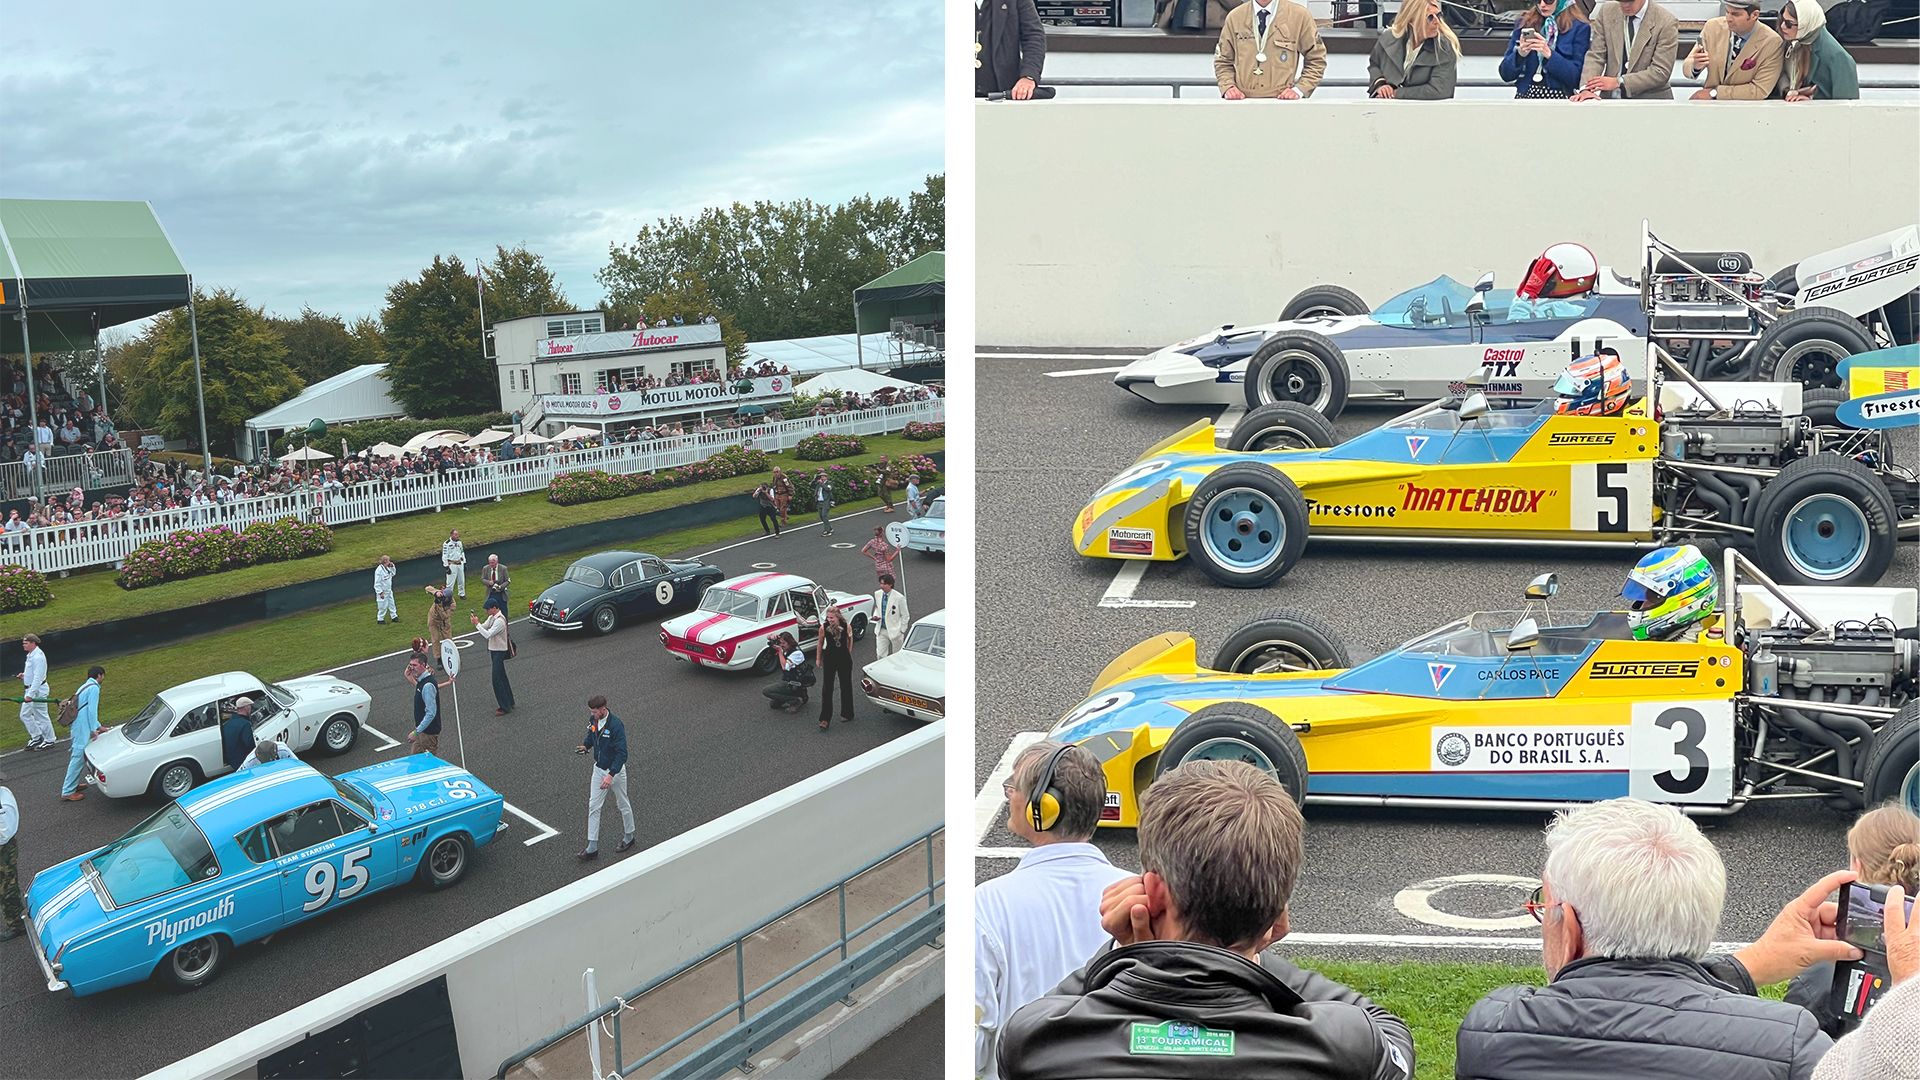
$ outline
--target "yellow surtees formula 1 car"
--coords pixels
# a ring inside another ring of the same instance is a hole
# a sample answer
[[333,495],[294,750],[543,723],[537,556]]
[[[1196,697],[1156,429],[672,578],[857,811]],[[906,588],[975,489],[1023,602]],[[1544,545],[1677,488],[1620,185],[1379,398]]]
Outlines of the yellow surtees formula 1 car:
[[1491,401],[1482,393],[1428,405],[1337,446],[1325,418],[1292,402],[1254,408],[1236,425],[1226,448],[1217,447],[1213,425],[1202,420],[1150,449],[1088,501],[1073,525],[1074,548],[1083,556],[1162,561],[1190,557],[1217,583],[1240,587],[1264,587],[1288,573],[1311,537],[1341,537],[1575,541],[1646,546],[1706,538],[1751,543],[1765,572],[1789,584],[1872,584],[1887,570],[1897,539],[1920,536],[1920,486],[1911,470],[1894,466],[1886,433],[1817,425],[1800,414],[1801,388],[1794,384],[1688,383],[1658,389],[1656,410],[1642,397],[1614,416],[1557,414],[1554,402]]
[[[1695,642],[1634,640],[1624,611],[1576,616],[1546,609],[1557,583],[1547,574],[1528,586],[1529,612],[1471,615],[1354,667],[1332,632],[1310,616],[1279,614],[1258,619],[1230,635],[1207,667],[1199,665],[1193,637],[1163,634],[1129,649],[1096,677],[1088,697],[1054,725],[1049,738],[1086,746],[1103,763],[1109,790],[1103,825],[1134,827],[1140,795],[1159,775],[1189,759],[1243,760],[1269,772],[1305,803],[1483,809],[1541,809],[1626,795],[1677,805],[1692,813],[1727,813],[1759,800],[1810,799],[1856,809],[1899,797],[1920,772],[1920,642],[1915,639],[1916,589],[1780,587],[1729,551],[1722,608]],[[1735,585],[1736,560],[1762,583]]]

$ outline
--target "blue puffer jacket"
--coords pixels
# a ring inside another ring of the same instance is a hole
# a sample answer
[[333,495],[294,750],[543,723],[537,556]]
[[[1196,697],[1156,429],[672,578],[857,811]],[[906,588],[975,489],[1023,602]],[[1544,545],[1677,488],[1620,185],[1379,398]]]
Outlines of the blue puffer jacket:
[[1499,74],[1503,81],[1516,84],[1516,97],[1526,97],[1533,84],[1531,76],[1544,65],[1542,84],[1570,96],[1579,90],[1581,74],[1591,38],[1591,26],[1586,22],[1575,20],[1568,30],[1559,35],[1551,52],[1546,58],[1532,53],[1522,57],[1516,52],[1522,29],[1517,24],[1510,38],[1509,46],[1499,65]]

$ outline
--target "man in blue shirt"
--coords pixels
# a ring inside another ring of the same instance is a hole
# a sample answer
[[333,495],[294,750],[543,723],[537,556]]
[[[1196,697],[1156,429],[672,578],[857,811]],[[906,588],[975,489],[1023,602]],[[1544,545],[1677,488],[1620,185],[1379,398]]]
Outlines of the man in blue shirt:
[[586,848],[576,856],[583,861],[597,858],[599,827],[608,791],[613,793],[622,818],[624,835],[616,851],[625,852],[635,845],[635,820],[628,794],[625,767],[627,759],[627,740],[622,720],[610,712],[605,696],[595,695],[588,700],[589,721],[585,737],[575,752],[592,755],[593,765],[589,795]]
[[77,712],[71,728],[72,750],[60,797],[68,802],[84,800],[84,794],[78,790],[80,778],[85,764],[85,750],[94,734],[99,730],[98,709],[101,684],[105,671],[104,667],[96,665],[89,669],[88,678],[77,693]]
[[414,705],[414,726],[407,737],[412,746],[411,753],[436,753],[442,727],[437,696],[438,688],[424,661],[416,657],[408,661],[406,675],[415,686]]
[[242,696],[233,701],[232,710],[222,722],[221,727],[223,761],[229,770],[237,770],[255,744],[252,710],[253,703],[251,698]]

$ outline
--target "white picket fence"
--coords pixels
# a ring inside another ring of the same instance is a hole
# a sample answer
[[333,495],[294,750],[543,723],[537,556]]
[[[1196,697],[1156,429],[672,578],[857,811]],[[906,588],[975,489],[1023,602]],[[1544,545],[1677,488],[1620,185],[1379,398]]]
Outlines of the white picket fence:
[[296,517],[338,526],[543,490],[559,475],[593,468],[616,474],[635,474],[691,464],[739,444],[770,452],[789,449],[811,434],[874,435],[900,430],[910,422],[938,422],[944,419],[944,400],[937,399],[857,412],[788,420],[747,428],[499,461],[448,473],[446,479],[430,474],[364,483],[336,491],[305,490],[204,507],[159,511],[107,520],[25,530],[0,537],[0,564],[24,565],[46,574],[120,563],[142,544],[180,530],[222,525],[238,530],[256,522]]

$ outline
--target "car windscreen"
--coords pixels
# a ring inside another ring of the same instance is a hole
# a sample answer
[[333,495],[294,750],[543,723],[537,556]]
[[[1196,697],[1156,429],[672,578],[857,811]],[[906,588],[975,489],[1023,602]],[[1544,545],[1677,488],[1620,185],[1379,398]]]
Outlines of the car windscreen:
[[218,862],[203,833],[176,803],[164,808],[89,860],[116,906],[123,907],[218,875]]
[[944,626],[923,623],[913,626],[903,647],[904,651],[920,653],[939,658],[945,658]]
[[352,785],[337,778],[329,777],[340,798],[357,811],[369,822],[374,822],[377,818],[375,807],[369,797]]
[[163,736],[173,724],[174,713],[161,698],[157,697],[134,718],[122,726],[122,733],[129,739],[137,743],[149,743]]
[[292,707],[296,700],[295,694],[283,686],[275,683],[268,683],[265,690],[281,709]]
[[747,618],[756,618],[761,604],[758,597],[729,589],[710,588],[703,594],[698,610]]
[[935,519],[944,519],[946,506],[945,495],[935,499],[925,515],[925,517]]
[[584,563],[575,563],[569,567],[564,576],[564,580],[583,584],[593,588],[603,588],[605,584],[605,578],[602,572]]

